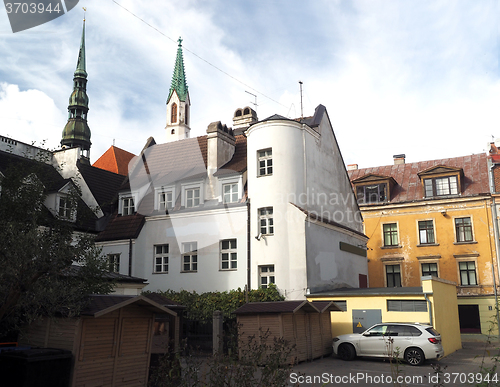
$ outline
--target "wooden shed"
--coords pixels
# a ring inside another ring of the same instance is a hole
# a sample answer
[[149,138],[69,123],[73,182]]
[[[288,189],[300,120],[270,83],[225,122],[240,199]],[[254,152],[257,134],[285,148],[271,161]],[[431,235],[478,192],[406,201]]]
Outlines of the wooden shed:
[[156,313],[176,315],[173,311],[144,296],[104,295],[93,295],[89,305],[78,317],[70,318],[45,319],[29,326],[27,333],[21,338],[20,343],[33,346],[57,348],[70,350],[73,354],[72,387],[143,387],[147,386],[154,322]]
[[337,311],[341,309],[332,302],[316,302],[312,303],[304,300],[298,301],[260,302],[246,304],[234,312],[237,316],[239,342],[243,344],[248,341],[249,336],[261,337],[262,333],[269,330],[271,338],[278,337],[287,340],[291,345],[295,345],[295,349],[292,354],[291,362],[297,362],[314,359],[332,353],[332,340],[330,311]]

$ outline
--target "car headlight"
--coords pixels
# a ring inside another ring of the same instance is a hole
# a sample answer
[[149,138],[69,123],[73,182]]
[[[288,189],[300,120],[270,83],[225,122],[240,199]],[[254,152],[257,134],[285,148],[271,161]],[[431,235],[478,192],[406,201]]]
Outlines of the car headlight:
[[340,340],[338,337],[334,337],[336,338],[333,338],[333,342],[336,342]]

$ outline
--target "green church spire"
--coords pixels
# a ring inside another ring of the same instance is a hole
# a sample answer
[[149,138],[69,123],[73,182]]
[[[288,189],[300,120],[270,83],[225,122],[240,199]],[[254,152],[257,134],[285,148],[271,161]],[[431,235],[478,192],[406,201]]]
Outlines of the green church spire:
[[169,101],[175,89],[180,100],[185,103],[188,92],[188,88],[185,75],[183,58],[182,49],[182,39],[180,36],[178,40],[178,45],[176,61],[173,74],[172,81],[167,102]]
[[82,35],[76,70],[74,73],[74,86],[73,91],[69,99],[68,114],[69,112],[68,121],[63,131],[61,143],[62,147],[79,147],[83,150],[89,151],[91,144],[90,138],[91,133],[87,123],[88,104],[89,100],[86,92],[87,76],[85,61],[85,20],[84,18]]

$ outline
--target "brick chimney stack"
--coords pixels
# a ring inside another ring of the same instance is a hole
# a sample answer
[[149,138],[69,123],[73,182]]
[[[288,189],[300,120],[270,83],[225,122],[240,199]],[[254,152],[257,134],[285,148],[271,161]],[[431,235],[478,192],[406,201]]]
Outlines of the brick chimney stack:
[[403,164],[405,164],[405,154],[399,154],[397,155],[393,155],[394,161],[394,165]]

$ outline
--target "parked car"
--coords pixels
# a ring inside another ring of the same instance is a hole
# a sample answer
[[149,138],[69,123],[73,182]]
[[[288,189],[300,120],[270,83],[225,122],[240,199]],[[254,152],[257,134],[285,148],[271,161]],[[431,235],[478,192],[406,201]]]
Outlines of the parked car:
[[427,359],[440,359],[444,354],[440,335],[431,325],[426,325],[406,323],[380,323],[371,327],[362,333],[347,334],[338,336],[333,339],[333,352],[343,360],[352,360],[357,356],[388,357],[392,356],[401,358],[411,365],[416,366],[421,364]]

